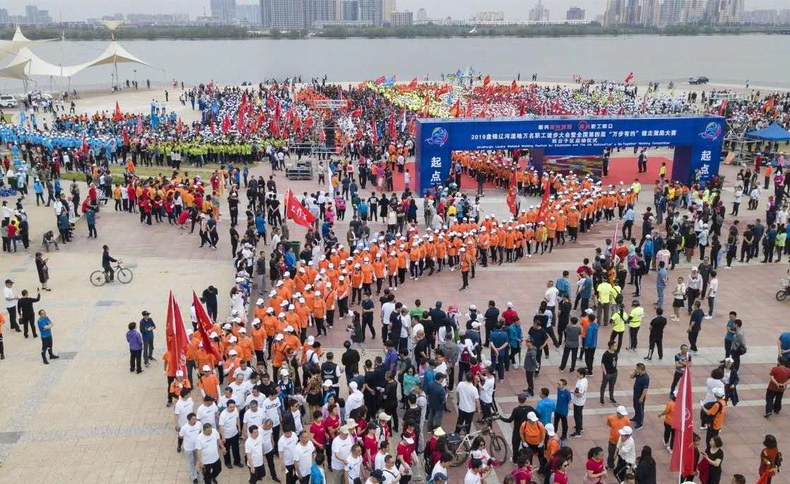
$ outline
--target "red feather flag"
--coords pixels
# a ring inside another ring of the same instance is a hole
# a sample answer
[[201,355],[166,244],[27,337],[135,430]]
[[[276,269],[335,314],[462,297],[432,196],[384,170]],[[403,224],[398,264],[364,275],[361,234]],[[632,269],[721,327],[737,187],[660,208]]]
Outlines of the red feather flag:
[[520,108],[519,117],[524,117],[526,112],[526,105],[524,101],[522,101]]
[[292,190],[289,190],[286,195],[286,217],[291,219],[296,223],[305,227],[310,227],[316,219],[298,200],[293,194]]
[[484,78],[483,85],[485,87],[486,87],[490,84],[491,80],[490,75],[488,75]]
[[386,77],[385,76],[381,76],[374,81],[377,84],[381,84],[385,82],[386,81]]
[[193,303],[198,323],[198,330],[203,342],[203,347],[205,352],[215,357],[216,361],[221,361],[222,359],[218,349],[213,344],[209,337],[209,333],[212,329],[213,323],[207,313],[195,292],[193,290]]
[[170,367],[182,372],[186,376],[186,371],[187,351],[189,344],[179,307],[171,292],[169,296],[166,323],[166,345],[170,360],[168,363]]
[[418,80],[416,77],[408,84],[407,88],[411,90],[416,88],[418,84]]
[[517,213],[518,208],[517,201],[517,173],[514,169],[510,182],[509,191],[506,201],[510,211],[514,217]]
[[119,121],[123,118],[119,105],[118,101],[116,101],[116,105],[115,109],[114,118],[115,121]]
[[224,135],[228,133],[231,124],[229,116],[226,114],[223,119],[221,128]]
[[673,420],[671,425],[675,432],[674,450],[670,462],[670,472],[678,472],[682,475],[694,475],[694,461],[695,451],[693,441],[694,430],[693,419],[693,400],[691,374],[690,368],[686,367],[679,383],[677,396],[675,402],[675,409],[673,413]]
[[513,80],[511,84],[511,89],[514,93],[515,92],[518,90],[518,86],[516,80]]
[[378,145],[379,140],[378,137],[378,128],[377,123],[374,119],[371,122],[373,141],[375,145]]
[[626,77],[624,80],[624,81],[626,84],[630,83],[633,78],[634,78],[634,74],[632,70]]

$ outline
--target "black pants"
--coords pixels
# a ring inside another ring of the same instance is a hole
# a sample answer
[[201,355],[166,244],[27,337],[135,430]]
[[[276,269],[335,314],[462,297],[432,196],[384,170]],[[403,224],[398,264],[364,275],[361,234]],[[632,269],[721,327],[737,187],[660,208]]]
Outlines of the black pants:
[[534,376],[535,372],[533,371],[525,370],[526,379],[527,383],[527,390],[529,394],[534,395]]
[[130,350],[130,371],[137,371],[138,373],[142,371],[141,366],[142,349],[140,350]]
[[370,328],[371,339],[375,339],[376,335],[375,330],[373,326],[373,316],[371,312],[370,316],[363,315],[362,320],[362,339],[364,342],[366,338],[365,334],[366,332],[366,328]]
[[587,368],[587,376],[592,375],[593,371],[593,366],[596,348],[584,348],[585,359],[585,363]]
[[699,333],[699,331],[693,331],[689,333],[688,334],[688,339],[690,346],[690,350],[696,352],[698,351],[697,345],[696,345]]
[[203,469],[204,484],[213,484],[213,482],[219,475],[222,471],[221,461],[218,459],[217,461],[211,464],[204,464]]
[[16,306],[12,306],[14,307],[10,307],[6,308],[9,314],[9,316],[10,328],[16,331],[20,331],[20,328],[17,321],[17,310]]
[[674,429],[668,424],[664,421],[664,429],[663,442],[667,445],[672,449],[674,446]]
[[27,318],[23,315],[20,319],[20,323],[21,323],[24,330],[24,335],[26,339],[28,336],[28,325],[32,333],[33,337],[37,337],[37,333],[35,321],[31,318]]
[[609,396],[610,400],[614,400],[614,390],[617,379],[618,373],[617,371],[613,371],[615,372],[603,374],[601,383],[600,392],[600,401],[603,402],[607,387],[608,387]]
[[571,348],[564,346],[561,362],[559,367],[560,371],[564,371],[568,359],[569,353],[571,356],[571,366],[570,370],[573,371],[575,370],[578,351],[578,348]]
[[607,468],[614,468],[616,453],[617,455],[617,443],[608,442],[607,457],[607,465],[606,463]]
[[255,484],[261,479],[265,477],[265,468],[262,464],[261,466],[255,467],[251,473],[250,471],[250,475],[249,484]]
[[225,443],[225,449],[224,460],[226,465],[229,466],[231,465],[231,452],[233,459],[233,464],[236,465],[241,463],[240,453],[239,448],[239,444],[240,434],[238,434],[233,437],[226,438]]
[[554,423],[555,431],[559,432],[559,425],[561,422],[563,430],[560,436],[561,440],[566,440],[567,438],[568,424],[567,415],[561,415],[555,412],[554,415]]
[[629,349],[635,349],[637,348],[639,327],[629,327],[629,342],[630,346]]
[[152,337],[151,339],[144,339],[143,344],[143,355],[144,363],[148,363],[153,357],[153,345],[154,341]]
[[650,335],[649,340],[649,348],[648,357],[652,358],[655,348],[658,352],[658,358],[661,359],[663,358],[663,335]]
[[42,358],[45,362],[47,361],[46,356],[48,352],[50,359],[54,357],[53,351],[52,349],[53,345],[52,336],[46,337],[42,336],[41,338],[42,348],[41,352]]
[[672,395],[678,383],[684,374],[679,372],[675,371],[673,375],[673,380],[671,385],[669,394]]
[[292,465],[287,465],[285,466],[286,470],[286,484],[296,484],[297,480],[295,469],[295,467],[292,463]]
[[773,413],[780,413],[782,407],[782,403],[783,391],[778,391],[766,390],[766,397],[765,415],[769,415]]
[[458,417],[456,427],[456,432],[461,432],[459,431],[464,430],[468,433],[470,430],[474,415],[474,412],[465,412],[458,410]]
[[573,413],[574,421],[575,433],[580,434],[583,430],[583,412],[584,406],[577,405],[573,404]]
[[[276,468],[275,463],[275,458],[276,452],[273,450],[265,455],[266,461],[272,478],[277,478]],[[265,471],[262,476],[264,477],[266,476]]]

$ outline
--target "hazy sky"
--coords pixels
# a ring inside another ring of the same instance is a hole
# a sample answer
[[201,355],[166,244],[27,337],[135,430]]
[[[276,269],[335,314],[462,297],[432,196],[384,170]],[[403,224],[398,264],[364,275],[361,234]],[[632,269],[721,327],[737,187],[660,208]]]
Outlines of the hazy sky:
[[[187,12],[193,17],[210,12],[208,0],[21,0],[3,0],[0,4],[13,15],[23,14],[25,5],[32,3],[42,9],[49,9],[54,20],[82,20],[89,17],[98,17],[115,13],[180,13]],[[426,8],[429,18],[436,18],[450,16],[463,19],[468,18],[476,12],[497,10],[504,11],[507,19],[526,20],[528,11],[538,0],[397,0],[398,10]],[[543,0],[544,5],[550,10],[552,19],[562,19],[568,7],[579,6],[586,9],[589,18],[602,14],[605,8],[606,0]],[[746,0],[746,9],[765,8],[790,8],[789,0]],[[240,3],[257,3],[253,0],[236,0]]]

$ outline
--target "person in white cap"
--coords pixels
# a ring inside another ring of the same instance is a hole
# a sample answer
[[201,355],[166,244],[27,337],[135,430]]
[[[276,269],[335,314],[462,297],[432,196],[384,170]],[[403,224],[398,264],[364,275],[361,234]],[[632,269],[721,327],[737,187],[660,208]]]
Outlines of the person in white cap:
[[347,425],[343,425],[339,428],[337,436],[333,439],[331,446],[331,463],[330,465],[334,475],[334,484],[344,484],[344,474],[345,466],[350,455],[354,442],[349,433],[349,429]]
[[621,483],[624,479],[624,474],[629,468],[633,468],[636,464],[636,459],[635,444],[632,435],[633,431],[630,426],[626,426],[619,430],[619,437],[617,445],[617,459],[613,474]]
[[349,383],[349,395],[346,400],[346,403],[345,407],[346,411],[346,415],[352,415],[352,412],[356,409],[365,406],[364,397],[363,392],[358,389],[357,382],[353,381]]
[[[188,415],[192,414],[194,410],[194,403],[191,397],[191,388],[182,388],[180,391],[179,397],[174,407],[174,421],[176,433],[179,433],[182,427],[188,423]],[[181,452],[184,439],[182,436],[178,436],[177,452]]]
[[630,425],[630,421],[627,409],[621,405],[616,408],[615,413],[607,417],[606,424],[609,429],[607,468],[614,468],[615,458],[617,451],[617,444],[620,436],[619,431],[623,428]]

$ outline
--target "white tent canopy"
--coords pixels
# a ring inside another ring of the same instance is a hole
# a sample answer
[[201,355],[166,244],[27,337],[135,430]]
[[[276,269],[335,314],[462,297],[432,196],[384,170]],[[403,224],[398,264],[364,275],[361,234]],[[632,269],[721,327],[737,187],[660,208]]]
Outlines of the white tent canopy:
[[5,40],[0,40],[0,59],[10,55],[12,56],[18,54],[23,48],[27,48],[33,45],[49,42],[57,39],[32,40],[28,39],[21,31],[20,27],[17,26],[17,28],[11,41]]
[[150,65],[130,53],[117,42],[113,41],[105,48],[104,52],[95,59],[94,60],[82,65],[80,70],[88,67],[92,67],[102,65],[122,63],[135,63],[145,65],[151,67]]

